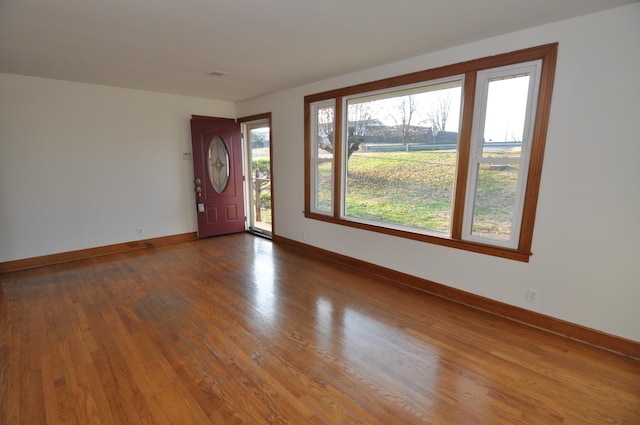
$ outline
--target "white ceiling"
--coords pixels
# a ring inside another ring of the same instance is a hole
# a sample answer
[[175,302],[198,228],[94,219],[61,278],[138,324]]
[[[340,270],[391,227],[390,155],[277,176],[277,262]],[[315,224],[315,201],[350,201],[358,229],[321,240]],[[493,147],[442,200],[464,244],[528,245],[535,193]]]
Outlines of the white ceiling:
[[[232,101],[237,101],[366,68],[509,32],[636,2],[636,0],[397,0],[382,2],[365,0],[0,0],[0,72],[28,75]],[[211,71],[223,71],[229,74],[222,77],[208,76]]]

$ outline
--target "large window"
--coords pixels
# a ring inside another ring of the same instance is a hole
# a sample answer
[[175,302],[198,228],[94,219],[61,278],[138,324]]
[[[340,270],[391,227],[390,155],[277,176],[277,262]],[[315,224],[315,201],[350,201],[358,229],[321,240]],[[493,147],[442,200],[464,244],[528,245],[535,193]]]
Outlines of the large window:
[[554,74],[557,43],[312,95],[305,97],[306,159],[306,200],[305,213],[307,217],[394,235],[525,261],[529,258]]
[[434,232],[448,236],[451,229],[451,216],[453,201],[458,137],[463,78],[459,76],[450,79],[396,89],[345,97],[344,102],[348,126],[343,126],[343,140],[347,141],[347,152],[343,159],[344,192],[342,216],[346,219],[411,231],[429,233]]

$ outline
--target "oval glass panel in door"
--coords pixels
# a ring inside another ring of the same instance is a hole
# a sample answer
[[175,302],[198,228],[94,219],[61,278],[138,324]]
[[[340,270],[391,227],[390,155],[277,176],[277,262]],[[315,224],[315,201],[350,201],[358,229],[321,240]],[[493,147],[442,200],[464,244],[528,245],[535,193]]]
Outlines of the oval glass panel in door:
[[211,185],[217,193],[222,193],[226,189],[229,179],[229,153],[226,145],[222,138],[215,136],[212,140],[209,148],[208,157],[208,172]]

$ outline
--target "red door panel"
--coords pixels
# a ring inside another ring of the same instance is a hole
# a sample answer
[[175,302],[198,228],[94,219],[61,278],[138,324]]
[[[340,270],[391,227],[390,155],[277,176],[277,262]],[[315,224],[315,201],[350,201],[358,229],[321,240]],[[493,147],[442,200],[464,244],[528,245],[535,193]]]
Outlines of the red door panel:
[[196,203],[197,202],[198,238],[240,232],[245,230],[242,158],[242,145],[240,125],[231,120],[219,119],[191,119],[191,125]]

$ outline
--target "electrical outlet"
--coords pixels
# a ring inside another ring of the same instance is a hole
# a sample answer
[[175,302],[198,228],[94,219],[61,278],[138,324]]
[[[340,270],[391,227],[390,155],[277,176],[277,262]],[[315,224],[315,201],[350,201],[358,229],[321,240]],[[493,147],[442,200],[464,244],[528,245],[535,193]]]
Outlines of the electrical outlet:
[[528,288],[526,299],[527,299],[527,302],[532,303],[536,303],[537,298],[538,294],[538,289]]
[[139,227],[136,229],[137,235],[138,236],[143,236],[143,228]]

